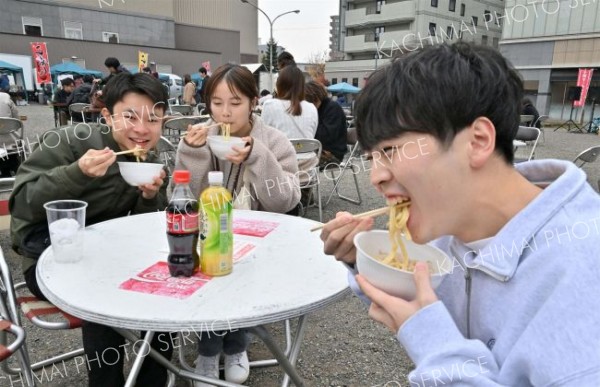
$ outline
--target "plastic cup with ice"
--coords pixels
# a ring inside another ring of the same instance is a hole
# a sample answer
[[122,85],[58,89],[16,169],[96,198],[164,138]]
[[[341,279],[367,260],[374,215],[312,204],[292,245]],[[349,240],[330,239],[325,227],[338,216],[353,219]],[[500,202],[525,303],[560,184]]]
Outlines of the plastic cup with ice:
[[47,214],[51,243],[54,259],[58,262],[77,262],[83,258],[84,242],[85,214],[87,203],[82,201],[74,200],[59,200],[44,204]]

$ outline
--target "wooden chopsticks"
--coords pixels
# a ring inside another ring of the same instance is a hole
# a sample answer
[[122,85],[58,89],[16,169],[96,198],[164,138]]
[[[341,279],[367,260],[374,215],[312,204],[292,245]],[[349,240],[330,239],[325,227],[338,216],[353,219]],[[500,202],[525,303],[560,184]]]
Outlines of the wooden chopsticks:
[[[354,215],[353,216],[354,219],[360,219],[370,217],[375,217],[387,214],[390,210],[390,206],[386,206],[378,209],[372,210]],[[405,201],[394,205],[396,206],[400,206],[402,207],[410,205],[412,203],[409,201]],[[322,229],[326,224],[322,224],[310,229],[311,233],[312,232]]]
[[[215,127],[222,125],[224,124],[222,123],[215,123],[217,124],[213,124],[208,126],[204,126],[203,128],[207,129]],[[184,136],[188,134],[190,132],[185,131],[185,132],[180,133],[181,136]]]

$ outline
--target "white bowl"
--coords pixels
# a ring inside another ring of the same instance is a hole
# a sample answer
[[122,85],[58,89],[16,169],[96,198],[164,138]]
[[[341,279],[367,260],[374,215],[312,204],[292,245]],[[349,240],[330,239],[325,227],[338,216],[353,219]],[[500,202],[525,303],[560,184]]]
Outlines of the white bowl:
[[131,162],[118,162],[120,172],[124,180],[129,184],[133,186],[137,186],[145,184],[152,184],[155,177],[160,176],[160,172],[164,165],[159,163]]
[[[354,237],[354,244],[357,249],[357,271],[373,285],[389,294],[408,300],[414,299],[416,292],[413,273],[395,268],[382,263],[375,257],[388,254],[391,248],[388,230],[374,230],[361,232]],[[420,245],[408,240],[402,235],[410,260],[430,261],[431,284],[433,289],[437,288],[445,275],[452,272],[452,260],[438,248],[428,245]]]
[[215,156],[220,159],[225,160],[228,155],[234,154],[233,147],[243,148],[245,146],[245,142],[239,137],[230,136],[229,140],[225,140],[224,136],[220,135],[212,135],[207,137],[208,145],[210,149]]

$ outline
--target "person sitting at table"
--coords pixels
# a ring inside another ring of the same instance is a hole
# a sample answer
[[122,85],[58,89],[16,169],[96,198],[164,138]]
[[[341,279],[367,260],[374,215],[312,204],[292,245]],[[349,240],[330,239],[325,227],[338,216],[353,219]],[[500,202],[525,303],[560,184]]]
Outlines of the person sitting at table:
[[[518,73],[496,49],[461,42],[426,47],[401,57],[373,73],[358,98],[355,117],[359,143],[372,159],[371,182],[391,204],[407,198],[411,201],[407,226],[414,243],[435,245],[449,257],[450,269],[446,270],[418,263],[413,274],[417,295],[411,301],[396,297],[375,288],[362,275],[349,275],[352,287],[370,300],[369,315],[390,329],[417,367],[407,376],[411,385],[528,386],[593,386],[600,380],[600,327],[596,314],[600,289],[600,263],[597,252],[600,241],[597,223],[600,212],[600,197],[587,182],[585,172],[570,162],[561,160],[537,160],[513,165],[513,140],[519,125],[523,84]],[[373,227],[373,218],[355,219],[348,213],[339,213],[321,232],[325,252],[352,266],[357,261],[353,235]],[[430,280],[432,270],[446,275],[434,292]],[[458,365],[462,375],[453,372]]]
[[[266,101],[263,105],[261,116],[266,124],[280,130],[290,139],[315,139],[318,123],[318,113],[316,108],[312,103],[305,101],[305,80],[301,70],[296,65],[288,66],[280,71],[276,84],[277,93],[275,97]],[[309,171],[319,164],[319,160],[315,157],[298,161],[300,182],[304,184],[310,178]],[[311,189],[302,189],[302,204],[307,207]]]
[[521,115],[528,115],[533,116],[532,120],[524,124],[529,127],[533,126],[534,122],[536,128],[541,129],[541,124],[539,121],[540,114],[529,98],[523,98],[522,103],[522,110]]
[[9,94],[4,92],[0,92],[0,117],[20,119],[19,113],[17,108],[11,98]]
[[68,102],[70,96],[75,88],[75,84],[73,78],[65,78],[61,80],[61,89],[56,92],[54,96],[53,104],[59,116],[59,125],[67,125],[70,118],[70,114],[68,108],[69,103]]
[[322,146],[322,150],[321,157],[319,161],[319,167],[322,171],[327,165],[334,164],[339,165],[342,161],[347,150],[347,128],[346,117],[343,110],[340,105],[332,101],[328,96],[326,88],[321,84],[315,81],[310,81],[305,84],[306,100],[311,103],[314,104],[318,111],[318,125],[315,138],[321,142]]
[[[108,125],[90,124],[81,124],[51,131],[52,136],[45,135],[46,141],[41,143],[21,165],[9,201],[11,217],[11,232],[13,248],[24,257],[23,265],[25,281],[29,290],[38,298],[45,299],[37,283],[35,274],[37,259],[49,244],[49,234],[44,203],[60,199],[77,199],[87,202],[86,226],[115,218],[165,209],[168,203],[166,192],[168,182],[164,171],[154,178],[154,183],[135,187],[131,186],[122,178],[116,161],[135,161],[135,157],[127,155],[116,156],[115,152],[132,149],[138,146],[148,151],[154,148],[161,135],[162,118],[169,99],[159,81],[146,74],[132,74],[127,73],[113,77],[107,86],[104,98],[107,107],[101,111]],[[84,350],[89,359],[102,358],[102,363],[92,361],[88,363],[89,387],[123,386],[124,338],[110,327],[84,321],[82,328]],[[162,367],[150,357],[146,357],[137,381],[138,386],[164,387],[167,379],[166,369]],[[160,344],[157,334],[152,345],[167,358],[171,358],[172,348]],[[145,162],[158,162],[158,157],[148,152]]]
[[[70,106],[71,104],[78,103],[90,104],[91,100],[91,93],[93,86],[93,76],[87,74],[83,76],[82,81],[83,81],[80,85],[75,87],[75,88],[67,100],[67,105]],[[83,122],[82,114],[76,114],[72,117],[74,122]],[[91,121],[91,115],[87,112],[86,121]]]
[[[211,121],[188,127],[188,133],[178,145],[175,168],[189,170],[191,174],[190,188],[196,198],[208,185],[208,171],[223,170],[225,178],[224,186],[235,195],[234,207],[263,211],[296,214],[300,195],[296,175],[298,171],[295,150],[283,133],[265,124],[261,117],[252,113],[258,98],[258,90],[252,73],[244,67],[227,63],[217,69],[206,84],[206,108],[211,117]],[[249,376],[249,365],[246,350],[249,342],[247,330],[242,329],[224,334],[213,332],[199,340],[199,354],[196,364],[196,372],[204,376],[219,379],[219,361],[221,353],[225,353],[225,380],[242,384]],[[231,136],[240,137],[247,145],[235,148],[236,152],[225,160],[218,160],[206,145],[207,135],[218,133],[218,128],[206,129],[208,125],[215,122],[231,124]],[[209,384],[194,382],[194,387],[205,386]]]

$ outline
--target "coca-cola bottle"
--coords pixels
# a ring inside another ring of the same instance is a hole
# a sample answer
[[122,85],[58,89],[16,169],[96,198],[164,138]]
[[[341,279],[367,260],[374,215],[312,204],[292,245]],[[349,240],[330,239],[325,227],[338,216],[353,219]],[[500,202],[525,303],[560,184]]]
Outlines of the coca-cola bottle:
[[174,171],[173,178],[175,185],[171,199],[166,210],[167,226],[167,235],[170,252],[168,258],[168,265],[171,276],[190,276],[199,269],[199,258],[197,249],[199,232],[198,201],[193,195],[189,187],[190,176],[190,172],[185,170]]

